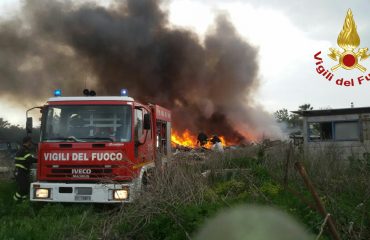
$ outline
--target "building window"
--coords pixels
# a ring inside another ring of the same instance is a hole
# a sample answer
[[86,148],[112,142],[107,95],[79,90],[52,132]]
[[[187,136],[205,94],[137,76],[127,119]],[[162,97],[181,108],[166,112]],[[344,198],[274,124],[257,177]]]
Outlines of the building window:
[[308,140],[311,141],[352,141],[359,140],[360,136],[359,129],[359,121],[355,121],[337,122],[333,121],[331,122],[308,122]]
[[309,141],[320,141],[331,140],[333,139],[332,122],[316,122],[314,123],[310,123],[308,124],[309,128]]
[[335,140],[359,140],[359,127],[358,122],[336,122],[334,123],[335,135]]

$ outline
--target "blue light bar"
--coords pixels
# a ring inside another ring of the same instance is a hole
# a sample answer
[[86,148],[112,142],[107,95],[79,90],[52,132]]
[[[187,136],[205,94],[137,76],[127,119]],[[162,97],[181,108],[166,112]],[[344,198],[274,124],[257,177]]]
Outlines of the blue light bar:
[[121,89],[120,95],[123,96],[128,96],[128,92],[127,89]]
[[62,93],[61,89],[58,89],[54,90],[54,96],[57,97],[61,96],[62,94]]

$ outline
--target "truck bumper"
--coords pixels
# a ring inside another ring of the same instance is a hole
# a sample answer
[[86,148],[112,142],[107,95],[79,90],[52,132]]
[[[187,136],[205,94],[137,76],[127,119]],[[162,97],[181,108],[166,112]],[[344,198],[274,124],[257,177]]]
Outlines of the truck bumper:
[[32,182],[30,190],[30,201],[55,202],[78,202],[85,203],[89,202],[94,203],[116,203],[131,202],[134,198],[136,192],[135,184],[131,183],[117,184],[87,183],[54,183],[36,182]]

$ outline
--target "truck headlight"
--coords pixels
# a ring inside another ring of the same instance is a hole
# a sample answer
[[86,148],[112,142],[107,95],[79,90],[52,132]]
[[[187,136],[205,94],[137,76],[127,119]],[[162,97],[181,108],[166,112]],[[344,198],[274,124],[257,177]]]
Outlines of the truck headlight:
[[117,190],[113,190],[113,199],[116,200],[124,200],[128,198],[128,189],[119,189]]
[[36,188],[35,191],[35,198],[38,199],[45,199],[50,198],[50,195],[51,189],[47,188]]

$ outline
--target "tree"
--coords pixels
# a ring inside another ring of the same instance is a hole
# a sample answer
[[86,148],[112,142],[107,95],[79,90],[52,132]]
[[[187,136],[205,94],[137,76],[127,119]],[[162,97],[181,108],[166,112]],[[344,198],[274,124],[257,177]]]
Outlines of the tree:
[[19,125],[13,125],[7,121],[2,118],[0,118],[0,141],[3,142],[20,142],[21,140],[25,135],[25,129],[20,127]]
[[302,111],[313,110],[313,107],[309,104],[304,104],[299,106],[299,110]]
[[302,128],[303,126],[303,122],[301,118],[298,114],[293,114],[295,113],[291,114],[290,113],[289,121],[290,127],[293,128]]
[[274,117],[276,118],[278,122],[287,122],[289,121],[289,117],[288,110],[284,108],[280,110],[279,110],[274,113]]
[[0,128],[8,128],[10,125],[10,123],[2,118],[0,118]]
[[[298,114],[294,114],[294,113],[289,114],[287,109],[283,108],[284,109],[279,110],[274,113],[274,116],[279,123],[286,123],[286,124],[288,128],[293,130],[298,128],[302,129],[303,127],[303,122],[301,118]],[[303,104],[298,107],[298,110],[301,111],[313,110],[313,107],[309,104]]]
[[[10,123],[2,118],[0,118],[0,143],[16,143],[21,144],[23,137],[26,136],[26,132],[25,128],[21,127],[18,125],[14,125]],[[30,135],[33,139],[34,142],[38,142],[40,137],[40,129],[41,128],[38,127],[34,128],[32,134]]]

